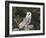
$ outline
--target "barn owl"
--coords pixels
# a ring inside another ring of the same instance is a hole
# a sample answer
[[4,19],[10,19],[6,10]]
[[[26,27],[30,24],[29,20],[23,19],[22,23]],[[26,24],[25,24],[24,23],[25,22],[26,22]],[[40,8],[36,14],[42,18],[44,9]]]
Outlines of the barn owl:
[[21,28],[25,27],[26,30],[28,26],[28,25],[31,21],[31,14],[32,16],[31,12],[27,12],[25,17],[22,22],[18,25],[20,30]]
[[29,24],[31,21],[31,14],[32,16],[31,12],[27,12],[26,17],[26,24]]

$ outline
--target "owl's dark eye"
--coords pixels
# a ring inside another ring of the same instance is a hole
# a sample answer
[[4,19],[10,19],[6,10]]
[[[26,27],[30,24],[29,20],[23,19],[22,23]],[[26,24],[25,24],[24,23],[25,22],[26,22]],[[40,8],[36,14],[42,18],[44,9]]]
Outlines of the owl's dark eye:
[[30,15],[30,14],[29,13],[29,15]]
[[28,16],[30,15],[29,13]]

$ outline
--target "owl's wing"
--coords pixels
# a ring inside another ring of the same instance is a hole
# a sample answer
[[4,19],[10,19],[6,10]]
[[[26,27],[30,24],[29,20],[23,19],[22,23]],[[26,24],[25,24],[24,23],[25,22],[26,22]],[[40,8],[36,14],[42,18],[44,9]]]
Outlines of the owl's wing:
[[18,28],[23,28],[25,26],[26,22],[25,21],[25,17],[22,22],[18,25],[20,27]]

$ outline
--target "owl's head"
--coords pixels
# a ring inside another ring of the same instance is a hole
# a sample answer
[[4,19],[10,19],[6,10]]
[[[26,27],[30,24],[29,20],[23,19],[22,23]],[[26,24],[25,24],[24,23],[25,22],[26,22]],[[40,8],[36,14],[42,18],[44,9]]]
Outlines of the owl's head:
[[26,12],[28,13],[25,15],[30,16],[32,15],[31,12]]

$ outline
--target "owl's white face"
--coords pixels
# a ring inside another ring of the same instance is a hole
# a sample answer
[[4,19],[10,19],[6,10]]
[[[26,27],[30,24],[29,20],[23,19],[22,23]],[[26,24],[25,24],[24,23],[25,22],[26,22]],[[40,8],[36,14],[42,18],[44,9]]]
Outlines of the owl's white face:
[[32,15],[31,12],[26,12],[28,13],[25,15],[30,16]]

